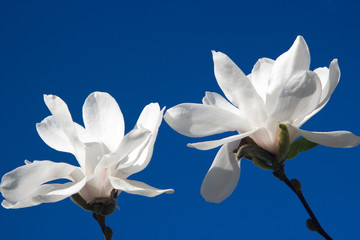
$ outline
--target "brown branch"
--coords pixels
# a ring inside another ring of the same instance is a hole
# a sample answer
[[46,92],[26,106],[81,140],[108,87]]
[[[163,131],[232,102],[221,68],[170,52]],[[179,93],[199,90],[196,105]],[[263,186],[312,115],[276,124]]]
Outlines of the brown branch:
[[105,225],[105,220],[106,216],[94,213],[93,214],[93,218],[97,221],[101,228],[104,236],[105,240],[111,240],[113,233],[113,232],[111,228]]
[[284,166],[285,165],[280,165],[273,173],[273,175],[286,184],[297,196],[298,197],[311,218],[307,219],[306,223],[309,230],[317,232],[321,235],[327,240],[332,240],[332,239],[325,231],[320,224],[310,207],[303,195],[300,182],[296,179],[289,180],[285,173]]

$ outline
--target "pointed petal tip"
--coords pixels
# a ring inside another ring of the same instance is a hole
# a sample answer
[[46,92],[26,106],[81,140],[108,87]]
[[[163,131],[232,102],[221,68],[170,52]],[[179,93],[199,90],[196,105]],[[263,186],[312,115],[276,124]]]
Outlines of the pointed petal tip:
[[295,40],[293,45],[296,45],[294,44],[299,45],[305,45],[307,47],[306,41],[305,40],[303,36],[302,35],[298,35]]
[[151,108],[151,111],[155,111],[159,112],[164,110],[165,109],[164,107],[161,111],[160,108],[160,106],[158,102],[152,102],[148,104],[144,107],[144,109]]
[[164,193],[168,194],[172,194],[176,191],[173,189],[166,189],[166,192]]
[[187,143],[186,146],[190,148],[195,148],[194,145],[194,143]]
[[25,161],[24,159],[24,163],[27,165],[32,164],[32,162],[26,159]]
[[227,55],[219,51],[212,50],[212,52],[211,50],[213,58],[226,57]]
[[8,205],[6,200],[4,200],[1,202],[1,206],[5,208],[6,209],[10,209],[9,205]]
[[150,104],[160,111],[160,106],[158,102],[154,102],[150,103]]
[[166,107],[165,105],[161,110],[162,113],[165,111]]
[[334,67],[339,71],[340,71],[338,60],[339,59],[335,58],[331,61],[329,68]]
[[304,40],[304,39],[302,35],[297,35],[296,40]]
[[44,99],[46,99],[55,98],[56,96],[57,95],[49,94],[43,94]]
[[166,109],[164,116],[163,114],[163,118],[167,124],[171,127],[172,121],[171,113],[168,112],[172,109],[171,108],[167,110]]
[[213,59],[218,55],[218,52],[214,51],[216,50],[211,50],[212,55]]
[[51,94],[43,94],[43,98],[45,103],[54,95]]

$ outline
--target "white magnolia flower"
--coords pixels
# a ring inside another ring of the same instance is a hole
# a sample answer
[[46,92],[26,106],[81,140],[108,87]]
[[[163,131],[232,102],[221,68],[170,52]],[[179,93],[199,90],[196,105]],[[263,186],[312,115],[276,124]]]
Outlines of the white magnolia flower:
[[215,76],[220,87],[230,103],[219,94],[207,92],[203,100],[203,104],[186,103],[175,106],[167,111],[164,118],[173,129],[182,134],[191,137],[202,137],[229,131],[238,131],[237,135],[213,141],[190,144],[188,146],[203,150],[211,149],[223,145],[220,149],[202,184],[201,194],[209,202],[221,202],[229,196],[237,185],[240,174],[240,162],[235,159],[233,150],[238,148],[241,139],[249,136],[262,148],[276,155],[278,147],[278,139],[279,124],[286,124],[289,130],[291,142],[301,136],[311,141],[325,146],[346,148],[358,145],[360,141],[358,137],[347,131],[325,132],[311,132],[299,129],[305,122],[325,106],[338,83],[340,75],[337,59],[331,62],[329,67],[318,68],[313,71],[309,71],[310,55],[306,42],[302,37],[298,36],[291,48],[275,60],[264,58],[258,60],[250,74],[246,76],[228,56],[220,52],[213,52]]
[[[65,163],[58,163],[50,161],[36,161],[32,162],[26,161],[26,165],[19,167],[3,176],[0,187],[1,192],[5,199],[1,205],[6,208],[20,208],[38,205],[45,202],[54,202],[59,201],[77,193],[88,203],[100,198],[109,198],[113,189],[133,194],[137,194],[152,197],[164,193],[172,193],[173,189],[160,190],[141,182],[127,179],[130,175],[145,169],[151,158],[158,130],[162,120],[163,112],[157,103],[151,103],[144,108],[133,130],[124,136],[124,122],[122,113],[117,103],[109,94],[100,92],[93,92],[86,100],[83,107],[83,116],[85,128],[73,121],[66,103],[58,97],[53,95],[44,95],[44,101],[52,114],[36,125],[38,133],[45,143],[56,150],[71,153],[76,157],[80,167],[75,166]],[[71,181],[62,184],[49,182],[58,179],[67,179]]]

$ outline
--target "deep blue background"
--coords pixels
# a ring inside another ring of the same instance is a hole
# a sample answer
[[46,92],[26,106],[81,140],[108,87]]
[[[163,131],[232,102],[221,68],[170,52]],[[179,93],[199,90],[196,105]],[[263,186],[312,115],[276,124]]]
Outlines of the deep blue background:
[[[359,17],[360,5],[358,1],[322,0],[294,1],[162,1],[31,1],[1,0],[0,5],[0,98],[1,116],[0,121],[1,175],[23,164],[24,159],[61,161],[77,164],[72,155],[55,151],[42,142],[35,129],[35,124],[50,114],[43,102],[43,94],[56,94],[67,102],[75,122],[82,123],[81,108],[86,97],[93,91],[108,91],[118,102],[124,115],[127,132],[132,129],[143,107],[150,102],[157,102],[168,108],[183,102],[200,102],[206,90],[221,93],[214,77],[211,50],[222,51],[230,56],[245,73],[249,73],[257,59],[263,57],[276,58],[290,47],[297,35],[303,35],[309,46],[312,58],[311,69],[328,65],[333,58],[338,58],[342,75],[339,84],[327,106],[304,125],[303,129],[321,131],[348,130],[360,135],[359,92],[360,88],[359,65],[360,48]],[[180,239],[322,239],[318,235],[307,230],[305,226],[307,214],[294,194],[268,172],[257,168],[250,161],[243,161],[239,185],[231,196],[221,204],[206,203],[200,195],[201,183],[218,150],[203,151],[187,148],[185,143],[203,140],[187,138],[175,132],[163,122],[160,129],[151,163],[145,170],[130,178],[161,188],[175,188],[175,194],[149,198],[123,193],[118,197],[120,209],[106,220],[115,232],[113,239]],[[351,149],[334,149],[320,146],[288,162],[286,169],[289,177],[301,179],[305,195],[322,225],[334,239],[360,239],[359,227],[360,203],[360,147]],[[102,233],[89,212],[85,212],[66,198],[60,202],[16,210],[0,209],[0,239],[102,239]],[[223,136],[214,136],[205,139],[218,139]]]

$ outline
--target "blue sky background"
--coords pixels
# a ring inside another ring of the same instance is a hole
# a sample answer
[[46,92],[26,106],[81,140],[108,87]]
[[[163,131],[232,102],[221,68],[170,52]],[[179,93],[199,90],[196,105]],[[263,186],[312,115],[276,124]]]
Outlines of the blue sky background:
[[[304,125],[303,129],[321,131],[348,130],[360,135],[359,93],[360,17],[360,1],[329,0],[275,1],[101,1],[31,1],[1,0],[0,5],[0,104],[2,115],[0,119],[1,143],[0,176],[23,164],[24,159],[62,161],[76,165],[76,160],[72,155],[55,151],[46,145],[37,134],[35,124],[50,114],[43,102],[43,94],[56,94],[66,101],[76,122],[82,123],[81,109],[86,97],[93,91],[109,92],[118,102],[124,115],[126,132],[132,129],[143,107],[152,101],[168,107],[184,102],[200,103],[205,91],[221,92],[214,77],[211,50],[221,51],[229,55],[247,75],[259,57],[268,57],[274,59],[290,47],[297,35],[303,35],[311,51],[311,69],[328,65],[333,58],[338,58],[342,75],[339,84],[327,106]],[[220,138],[224,135],[193,139],[178,134],[163,122],[160,128],[152,160],[145,170],[130,178],[161,188],[175,188],[175,194],[150,198],[122,193],[117,200],[121,209],[106,220],[115,233],[113,239],[296,239],[322,239],[318,234],[308,231],[305,226],[307,214],[294,194],[269,172],[257,168],[249,161],[243,161],[239,185],[228,199],[220,204],[208,204],[200,195],[201,183],[218,150],[203,151],[187,148],[186,143]],[[320,146],[287,163],[286,170],[289,178],[296,177],[302,182],[304,194],[324,228],[335,239],[359,239],[360,191],[360,147],[351,149],[334,149]],[[59,202],[24,209],[12,210],[0,209],[0,239],[102,239],[102,232],[90,214],[73,204],[69,198]]]

